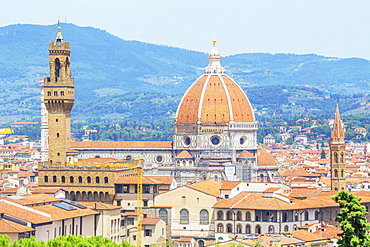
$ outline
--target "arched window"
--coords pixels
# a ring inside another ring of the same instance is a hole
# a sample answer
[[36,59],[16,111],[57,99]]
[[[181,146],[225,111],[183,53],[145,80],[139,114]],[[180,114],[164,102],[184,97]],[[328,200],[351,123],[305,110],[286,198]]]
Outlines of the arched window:
[[104,179],[104,183],[107,184],[108,182],[108,177],[105,177]]
[[74,177],[72,176],[70,176],[70,183],[74,183]]
[[257,234],[261,234],[261,226],[259,225],[258,224],[255,228],[255,233]]
[[297,225],[294,224],[293,227],[293,231],[296,231],[297,229]]
[[57,181],[57,177],[55,176],[53,176],[53,183],[56,183]]
[[207,210],[205,209],[204,209],[200,211],[200,224],[208,224],[209,222],[209,214]]
[[262,174],[260,174],[260,182],[264,182],[264,175]]
[[341,176],[342,178],[345,177],[343,168],[341,171]]
[[284,212],[283,215],[282,220],[283,222],[287,222],[288,216],[286,212]]
[[227,224],[227,230],[226,228],[227,232],[228,233],[232,233],[232,225],[231,224]]
[[100,183],[100,177],[96,177],[96,183]]
[[203,240],[199,240],[198,243],[198,247],[204,247],[205,245]]
[[341,163],[344,163],[344,155],[345,154],[341,153]]
[[236,231],[238,233],[242,233],[242,225],[241,224],[237,224]]
[[223,224],[219,223],[217,226],[217,232],[219,233],[223,233],[224,229]]
[[317,211],[315,211],[315,220],[318,220],[319,218],[319,212]]
[[237,220],[241,221],[242,219],[242,214],[239,210],[237,213]]
[[188,224],[189,222],[189,213],[187,209],[182,209],[180,212],[180,223],[183,224]]
[[62,176],[61,178],[61,182],[64,183],[65,183],[65,176]]
[[338,170],[336,168],[334,171],[334,177],[337,178],[338,178]]
[[334,162],[337,163],[338,163],[338,155],[335,151],[334,156]]
[[48,176],[44,176],[44,182],[47,183],[48,183]]
[[88,176],[87,179],[87,183],[91,183],[91,177]]
[[231,210],[230,212],[229,210],[227,213],[226,219],[228,220],[232,220],[233,219],[232,214]]
[[78,183],[82,183],[82,177],[80,175],[78,178]]
[[246,234],[250,234],[251,232],[251,227],[248,223],[246,226]]
[[248,210],[248,212],[246,212],[246,221],[251,221],[251,214]]
[[274,233],[275,231],[274,226],[270,225],[268,228],[268,232],[270,233]]
[[163,208],[159,210],[159,218],[163,219],[166,223],[168,220],[168,213],[166,209]]
[[304,215],[306,221],[310,220],[309,219],[309,214],[307,210]]
[[217,220],[223,220],[223,214],[224,216],[223,211],[222,212],[221,210],[217,212]]
[[288,232],[289,231],[289,227],[290,226],[286,225],[284,227],[284,232]]
[[60,71],[61,65],[60,67],[60,62],[59,58],[56,58],[55,61],[55,73],[56,81],[59,76],[60,78]]

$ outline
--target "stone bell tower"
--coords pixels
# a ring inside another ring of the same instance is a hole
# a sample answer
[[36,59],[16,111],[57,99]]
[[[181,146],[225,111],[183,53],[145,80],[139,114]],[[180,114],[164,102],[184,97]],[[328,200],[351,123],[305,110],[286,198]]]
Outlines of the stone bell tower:
[[345,141],[344,128],[340,116],[338,105],[337,104],[335,115],[334,123],[330,138],[330,154],[331,176],[331,189],[336,191],[341,190],[346,190],[346,175],[345,168],[346,170],[345,159]]
[[71,132],[70,121],[70,113],[74,104],[74,79],[70,72],[70,43],[63,40],[63,37],[61,31],[60,24],[58,21],[58,33],[54,42],[49,42],[49,55],[50,77],[44,78],[43,88],[44,94],[44,103],[48,113],[48,146],[49,150],[48,159],[49,163],[64,163],[68,161],[72,161],[72,157],[68,157],[68,151],[70,148],[70,136]]

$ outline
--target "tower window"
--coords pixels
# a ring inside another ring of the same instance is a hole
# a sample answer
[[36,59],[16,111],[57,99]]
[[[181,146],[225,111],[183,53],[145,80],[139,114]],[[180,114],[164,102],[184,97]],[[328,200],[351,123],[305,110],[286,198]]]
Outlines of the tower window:
[[64,91],[62,91],[60,92],[61,96],[64,96]]
[[58,96],[58,92],[56,91],[54,91],[54,96]]
[[56,122],[58,122],[58,119],[56,119]]
[[60,156],[60,152],[58,152],[57,155]]
[[47,96],[51,96],[51,91],[48,91],[47,94]]
[[61,65],[60,67],[60,62],[59,58],[56,58],[55,61],[55,76],[56,78],[60,77],[60,71]]
[[57,133],[57,137],[59,137],[59,133]]

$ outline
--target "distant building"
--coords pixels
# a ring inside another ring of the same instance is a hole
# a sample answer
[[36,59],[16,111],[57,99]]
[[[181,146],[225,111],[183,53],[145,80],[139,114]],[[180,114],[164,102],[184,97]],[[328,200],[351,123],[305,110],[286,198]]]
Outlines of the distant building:
[[298,135],[294,137],[294,141],[299,144],[306,144],[308,140],[307,136],[305,135]]

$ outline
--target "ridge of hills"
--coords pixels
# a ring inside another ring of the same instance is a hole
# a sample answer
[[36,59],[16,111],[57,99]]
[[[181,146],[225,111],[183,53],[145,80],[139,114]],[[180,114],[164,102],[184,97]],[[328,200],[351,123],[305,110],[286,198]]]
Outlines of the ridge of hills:
[[[203,72],[208,63],[207,54],[178,48],[135,41],[123,40],[105,31],[91,27],[81,27],[67,23],[62,23],[62,31],[65,41],[71,42],[71,70],[75,80],[76,100],[72,115],[73,120],[108,121],[115,119],[150,122],[158,120],[172,120],[182,96],[186,90]],[[246,92],[257,114],[257,119],[273,115],[286,116],[297,115],[318,116],[322,115],[329,116],[333,115],[336,100],[340,99],[341,111],[350,114],[364,113],[369,110],[370,72],[370,64],[368,60],[357,58],[337,58],[320,56],[313,54],[302,55],[288,54],[246,53],[223,57],[221,63],[225,68],[227,74],[237,82]],[[18,24],[0,28],[0,108],[2,115],[0,122],[39,120],[40,101],[39,78],[48,76],[48,42],[55,40],[57,25],[44,26],[40,25]],[[218,47],[222,55],[222,46]]]

